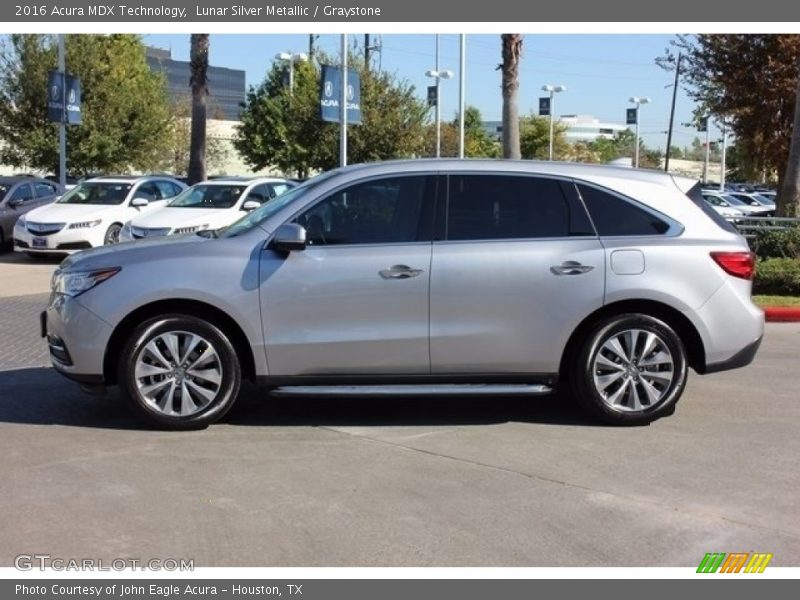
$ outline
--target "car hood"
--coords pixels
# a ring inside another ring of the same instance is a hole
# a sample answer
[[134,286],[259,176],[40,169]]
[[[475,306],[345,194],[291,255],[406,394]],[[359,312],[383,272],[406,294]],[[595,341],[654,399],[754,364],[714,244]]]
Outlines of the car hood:
[[33,209],[26,214],[26,220],[35,222],[52,223],[73,222],[101,218],[119,209],[121,205],[97,205],[65,204],[54,203]]
[[155,257],[162,257],[174,253],[187,255],[187,245],[206,243],[213,239],[195,235],[175,236],[151,238],[113,245],[101,246],[81,251],[64,259],[59,268],[73,270],[86,270],[119,266],[123,267],[133,262],[146,261]]
[[233,209],[191,208],[182,208],[166,206],[153,211],[145,215],[138,216],[131,220],[131,226],[149,228],[169,228],[202,225],[206,224],[212,229],[230,224],[246,213]]

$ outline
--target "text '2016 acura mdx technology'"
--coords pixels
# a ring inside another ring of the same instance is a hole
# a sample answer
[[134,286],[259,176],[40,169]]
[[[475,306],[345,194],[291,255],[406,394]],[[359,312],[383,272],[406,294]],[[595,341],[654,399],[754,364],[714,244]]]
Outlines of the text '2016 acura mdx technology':
[[696,182],[660,173],[603,166],[507,161],[463,161],[442,159],[363,164],[324,173],[256,209],[226,229],[170,239],[147,240],[83,252],[66,259],[53,277],[53,294],[41,321],[55,369],[90,388],[117,384],[136,410],[158,426],[179,429],[202,427],[221,418],[235,402],[242,378],[257,380],[277,394],[404,395],[542,394],[562,386],[593,415],[609,423],[640,424],[671,413],[686,386],[688,366],[701,374],[744,366],[752,361],[763,335],[764,315],[750,300],[754,258],[745,240],[705,203]]

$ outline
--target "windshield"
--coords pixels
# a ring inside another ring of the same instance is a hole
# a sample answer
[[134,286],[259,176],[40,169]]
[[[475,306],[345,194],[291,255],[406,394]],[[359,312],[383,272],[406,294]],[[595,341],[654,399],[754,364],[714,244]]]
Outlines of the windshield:
[[68,192],[57,201],[57,203],[72,204],[105,205],[118,205],[123,203],[131,190],[132,184],[128,183],[122,183],[91,181],[81,183]]
[[197,184],[180,193],[168,206],[173,207],[196,208],[227,209],[233,207],[237,202],[246,188],[244,185],[198,184]]
[[297,200],[321,183],[337,174],[337,171],[330,171],[311,178],[299,186],[285,192],[254,210],[228,227],[219,231],[219,237],[235,237],[253,229],[261,223],[268,219],[293,202]]

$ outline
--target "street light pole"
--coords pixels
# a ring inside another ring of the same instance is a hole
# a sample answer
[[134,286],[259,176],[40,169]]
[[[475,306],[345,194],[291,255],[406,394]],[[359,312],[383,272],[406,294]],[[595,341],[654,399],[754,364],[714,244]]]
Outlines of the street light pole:
[[459,76],[460,80],[459,91],[459,158],[464,158],[465,150],[465,78],[466,56],[466,46],[465,33],[460,34],[460,69]]
[[347,71],[348,67],[347,44],[347,33],[341,34],[341,52],[342,56],[341,60],[340,95],[340,166],[347,166]]
[[552,161],[554,156],[554,115],[555,111],[554,106],[554,94],[561,92],[566,91],[566,87],[562,85],[552,85],[548,84],[541,87],[543,91],[549,92],[550,103],[549,118],[549,160]]
[[[436,158],[441,157],[441,105],[440,82],[440,77],[436,76],[436,104],[435,108],[436,130]],[[435,69],[437,73],[440,73],[440,34],[435,34]]]
[[706,128],[705,151],[704,161],[703,178],[703,183],[706,184],[708,183],[708,174],[710,155],[710,119],[706,118]]
[[721,168],[719,189],[724,192],[725,188],[726,164],[727,139],[726,124],[724,119],[722,122],[722,138],[721,161]]
[[679,53],[677,58],[672,98],[669,124],[666,150],[665,155],[665,165],[664,170],[668,173],[671,150],[674,121],[677,91],[679,83],[680,70],[682,57],[681,53]]
[[308,55],[304,53],[299,53],[283,52],[275,55],[275,59],[286,62],[288,64],[289,74],[289,87],[290,95],[293,96],[294,80],[294,66],[296,62],[303,62],[308,60]]
[[66,181],[66,118],[67,114],[66,103],[66,77],[65,54],[65,34],[58,34],[57,40],[58,44],[58,68],[61,78],[61,90],[62,96],[61,100],[62,106],[62,117],[59,124],[59,181],[61,193],[65,191]]
[[639,147],[640,131],[640,120],[639,116],[640,110],[640,105],[649,103],[651,101],[649,97],[644,97],[634,96],[628,100],[636,105],[636,117],[634,159],[634,167],[639,168],[639,157],[640,151]]

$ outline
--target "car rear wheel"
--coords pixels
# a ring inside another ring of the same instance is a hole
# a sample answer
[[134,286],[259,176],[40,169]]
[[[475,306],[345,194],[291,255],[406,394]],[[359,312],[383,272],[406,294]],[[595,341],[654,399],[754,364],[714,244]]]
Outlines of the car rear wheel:
[[237,397],[241,380],[240,364],[234,348],[224,332],[204,320],[189,315],[169,315],[148,320],[134,330],[122,351],[118,378],[124,394],[130,401],[137,413],[153,424],[165,429],[196,429],[203,428],[224,416],[233,405]]
[[574,360],[570,381],[575,395],[580,404],[592,414],[607,423],[636,425],[645,424],[672,413],[686,386],[688,368],[685,348],[676,333],[665,322],[647,315],[634,313],[621,315],[605,320],[593,328]]
[[104,245],[111,245],[119,243],[119,238],[122,227],[120,224],[116,223],[110,226],[107,231],[104,237]]

